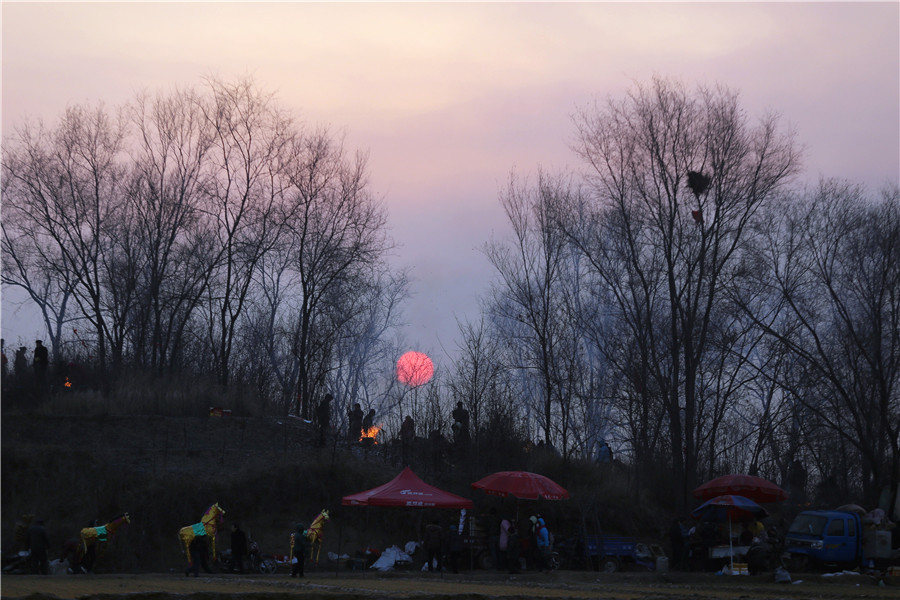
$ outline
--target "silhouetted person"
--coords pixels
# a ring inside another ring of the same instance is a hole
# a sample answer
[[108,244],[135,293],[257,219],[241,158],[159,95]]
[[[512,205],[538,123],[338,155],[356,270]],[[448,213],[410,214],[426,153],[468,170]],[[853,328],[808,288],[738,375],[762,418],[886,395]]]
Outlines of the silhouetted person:
[[[97,544],[92,544],[87,549],[82,557],[81,563],[78,566],[78,571],[84,573],[92,572],[97,556]],[[100,522],[96,519],[92,519],[85,527],[97,527]]]
[[743,523],[742,526],[741,532],[739,536],[739,544],[744,546],[748,546],[752,543],[753,539],[753,534],[750,530],[748,523]]
[[42,519],[36,519],[32,525],[28,528],[28,551],[30,549],[32,565],[35,573],[45,575],[49,573],[49,563],[48,558],[49,540]]
[[2,356],[2,359],[0,359],[0,368],[2,368],[2,371],[0,371],[0,381],[2,381],[2,386],[5,390],[7,380],[8,372],[8,358],[5,353],[5,340],[0,338],[0,356]]
[[407,415],[402,423],[400,433],[401,441],[402,461],[405,465],[409,465],[411,461],[412,449],[415,437],[415,427],[411,416]]
[[213,573],[208,565],[208,548],[206,538],[208,536],[195,536],[189,545],[189,549],[191,561],[186,573],[188,577],[192,572],[196,578],[199,576],[199,570],[201,566],[206,573]]
[[[508,563],[510,539],[510,533],[513,528],[513,524],[509,518],[503,518],[499,523],[498,550],[499,556],[498,569],[502,570],[506,567]],[[512,569],[512,565],[508,568]]]
[[597,452],[596,463],[608,463],[612,461],[613,457],[612,451],[608,444],[605,440],[602,440],[598,448]]
[[501,521],[498,515],[496,507],[491,507],[483,520],[483,528],[487,537],[487,541],[490,553],[494,562],[495,568],[500,569],[503,562],[504,562],[499,553],[499,545],[500,525]]
[[78,552],[82,543],[80,539],[73,537],[66,540],[63,545],[59,559],[61,563],[68,564],[67,571],[70,574],[80,573],[80,566],[78,562]]
[[28,549],[29,545],[29,530],[34,521],[34,514],[23,514],[21,520],[16,522],[14,530],[14,539],[12,549],[12,553],[17,553]]
[[469,439],[469,413],[463,406],[462,402],[458,402],[456,408],[452,411],[454,439],[457,443],[467,443]]
[[462,553],[464,549],[463,537],[456,525],[449,525],[448,546],[448,551],[451,569],[454,574],[458,574],[459,570],[459,564]]
[[14,362],[14,369],[16,381],[18,387],[25,387],[26,375],[28,368],[26,354],[27,348],[23,346],[16,350]]
[[231,527],[231,546],[233,565],[233,570],[239,573],[244,573],[243,560],[247,553],[248,547],[247,536],[240,528],[239,523],[233,523]]
[[296,523],[295,530],[291,537],[291,577],[304,577],[304,565],[306,557],[309,553],[311,548],[311,544],[307,534],[306,526],[302,523]]
[[538,516],[535,528],[535,539],[537,550],[537,562],[541,571],[547,570],[551,570],[550,565],[550,560],[551,544],[549,531],[543,518]]
[[48,349],[43,345],[41,340],[36,340],[35,344],[36,344],[33,355],[33,366],[37,383],[42,385],[46,380],[46,376],[49,365],[49,360]]
[[354,403],[353,408],[348,413],[348,432],[347,436],[350,441],[356,441],[361,437],[363,428],[363,412],[359,403]]
[[442,564],[443,531],[437,520],[434,520],[426,526],[423,540],[426,553],[426,558],[429,572],[436,570],[440,572]]
[[508,564],[510,574],[515,574],[519,573],[520,561],[519,557],[521,548],[520,536],[516,524],[511,522],[507,532],[507,555],[506,559]]
[[669,535],[671,547],[672,565],[672,569],[683,570],[685,557],[684,553],[685,543],[685,537],[683,528],[681,522],[677,519],[673,520],[669,531]]
[[374,425],[375,409],[370,409],[368,413],[365,416],[363,420],[362,425],[363,430],[367,431],[371,429]]
[[330,403],[333,398],[331,394],[326,394],[316,409],[316,418],[318,430],[318,436],[317,445],[324,448],[327,431],[330,425],[331,409]]

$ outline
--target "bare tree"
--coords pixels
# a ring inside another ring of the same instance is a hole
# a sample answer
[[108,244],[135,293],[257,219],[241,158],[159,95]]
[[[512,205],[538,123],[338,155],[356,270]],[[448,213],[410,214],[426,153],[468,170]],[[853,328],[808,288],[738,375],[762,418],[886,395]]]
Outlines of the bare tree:
[[[53,246],[54,257],[65,264],[61,269],[71,276],[73,299],[96,333],[99,365],[104,389],[108,391],[107,366],[110,356],[109,341],[116,338],[116,329],[108,310],[110,299],[106,284],[115,274],[114,229],[118,216],[122,213],[127,183],[127,173],[121,162],[126,129],[124,119],[111,115],[101,106],[94,108],[75,106],[68,109],[56,128],[50,132],[42,126],[20,128],[10,151],[4,153],[4,191],[9,205],[29,222],[32,232]],[[113,365],[121,364],[121,348],[113,344]]]
[[209,167],[213,130],[201,111],[201,99],[194,90],[186,89],[164,94],[139,94],[128,110],[136,135],[132,147],[133,181],[129,207],[134,219],[135,254],[142,266],[139,274],[140,298],[134,319],[133,348],[137,363],[158,371],[174,367],[184,343],[182,337],[191,318],[195,315],[215,263],[211,254],[211,240],[201,226],[203,192],[212,179]]
[[500,407],[493,406],[491,401],[503,374],[504,367],[500,359],[502,353],[499,347],[499,340],[491,336],[483,320],[478,323],[458,323],[458,327],[463,339],[458,347],[460,357],[455,361],[453,377],[448,380],[447,385],[453,399],[462,403],[470,415],[471,424],[470,428],[475,446],[479,446],[479,436],[483,413],[489,415]]
[[[57,353],[63,325],[73,313],[94,328],[101,373],[110,361],[115,368],[135,366],[158,373],[179,368],[214,374],[220,386],[227,385],[236,369],[240,377],[254,380],[259,390],[277,389],[284,411],[295,397],[307,402],[327,384],[343,383],[351,394],[366,393],[365,373],[383,353],[407,286],[405,274],[390,272],[382,260],[391,243],[385,232],[386,213],[368,190],[366,156],[351,156],[326,129],[307,132],[249,79],[231,83],[209,78],[201,91],[189,89],[151,95],[143,93],[115,116],[100,108],[71,107],[53,130],[25,125],[4,146],[3,285],[20,285],[40,307]],[[247,349],[263,349],[261,361]]]
[[353,157],[347,157],[341,140],[334,139],[327,130],[323,129],[298,138],[291,154],[292,160],[286,164],[288,187],[286,191],[285,224],[292,270],[296,273],[297,295],[291,332],[291,352],[298,362],[297,393],[300,399],[296,412],[307,419],[333,362],[335,345],[340,337],[342,328],[366,308],[356,301],[370,283],[391,243],[385,233],[386,213],[368,190],[367,157],[359,152]]
[[559,409],[562,417],[560,433],[565,436],[571,400],[570,376],[574,349],[574,319],[566,311],[564,286],[570,266],[567,239],[555,225],[553,212],[559,196],[573,193],[568,181],[541,173],[535,186],[531,188],[512,175],[505,194],[500,199],[512,229],[513,237],[509,246],[496,242],[485,245],[485,253],[501,279],[495,287],[491,310],[502,335],[517,349],[509,355],[517,358],[513,367],[522,371],[523,378],[533,379],[539,408],[539,421],[546,443],[551,446],[554,441],[554,406]]
[[206,290],[206,317],[207,339],[211,353],[211,365],[221,385],[227,384],[231,367],[231,356],[238,326],[260,260],[273,248],[281,233],[283,225],[283,196],[288,180],[284,170],[296,133],[291,120],[275,103],[274,98],[258,89],[250,79],[231,83],[211,79],[207,82],[212,99],[202,99],[200,106],[207,126],[211,129],[210,176],[203,187],[205,212],[216,237],[216,266]]
[[875,505],[883,492],[895,495],[900,475],[900,394],[897,389],[900,372],[900,193],[896,185],[886,188],[878,200],[869,199],[861,187],[831,180],[823,182],[805,198],[795,199],[793,211],[784,211],[770,222],[757,247],[756,260],[764,268],[749,270],[740,300],[747,314],[795,357],[803,371],[802,388],[786,377],[783,386],[794,391],[808,413],[808,419],[843,440],[848,448],[843,457],[856,465],[862,496]]
[[52,349],[54,364],[62,359],[62,345],[65,339],[64,325],[77,321],[78,316],[72,314],[70,304],[74,282],[66,262],[61,259],[58,247],[37,229],[31,220],[24,217],[20,211],[5,210],[1,224],[2,236],[0,248],[2,255],[2,271],[0,275],[3,285],[21,288],[38,308],[49,338],[48,346]]
[[354,306],[341,308],[353,316],[343,324],[333,342],[335,367],[331,370],[327,379],[329,388],[339,403],[343,402],[340,415],[346,414],[346,408],[357,402],[366,407],[380,406],[387,387],[384,378],[386,372],[393,379],[391,371],[384,368],[398,353],[397,345],[391,337],[391,333],[399,326],[399,317],[401,304],[408,294],[408,275],[404,272],[395,273],[385,268],[370,274],[370,280],[357,279],[353,294],[347,294],[353,301]]
[[619,247],[629,277],[615,280],[610,275],[616,272],[587,239],[580,244],[610,286],[621,290],[619,297],[634,311],[644,311],[645,333],[653,336],[646,364],[666,412],[672,457],[679,495],[685,503],[697,481],[697,440],[700,433],[698,381],[710,343],[710,328],[716,304],[729,277],[729,271],[745,241],[745,230],[757,211],[798,170],[798,153],[789,134],[781,133],[776,116],[767,116],[756,126],[751,125],[739,106],[738,94],[722,87],[702,88],[691,94],[678,83],[658,78],[648,86],[638,86],[625,100],[613,100],[582,109],[575,118],[578,134],[576,151],[586,161],[597,204],[596,219],[613,219],[622,237]]

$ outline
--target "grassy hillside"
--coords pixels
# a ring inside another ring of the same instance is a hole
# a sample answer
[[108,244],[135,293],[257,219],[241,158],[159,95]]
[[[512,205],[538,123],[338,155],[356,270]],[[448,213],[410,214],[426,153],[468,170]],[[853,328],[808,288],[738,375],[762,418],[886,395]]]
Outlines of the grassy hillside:
[[[323,552],[351,553],[367,546],[381,548],[415,539],[428,519],[456,520],[458,514],[448,511],[341,507],[340,497],[379,485],[394,477],[403,466],[390,443],[371,448],[343,440],[332,440],[326,448],[314,448],[314,432],[309,424],[294,418],[184,417],[93,417],[4,414],[2,418],[2,548],[10,548],[16,521],[26,512],[44,518],[53,549],[57,548],[96,518],[103,524],[120,512],[129,512],[133,519],[97,563],[96,571],[163,571],[185,567],[177,540],[178,528],[198,522],[205,508],[216,501],[226,510],[226,528],[218,535],[218,550],[230,547],[228,525],[235,520],[259,542],[265,553],[288,553],[289,535],[297,521],[309,523],[322,508],[330,509],[333,520],[326,526]],[[589,520],[618,532],[657,537],[668,518],[656,510],[641,510],[646,505],[629,494],[626,480],[611,467],[565,464],[551,456],[529,455],[525,460],[514,453],[490,457],[449,454],[436,463],[423,451],[416,453],[411,467],[427,482],[475,500],[477,513],[493,506],[504,512],[516,511],[518,505],[471,491],[469,484],[493,470],[526,469],[542,472],[568,486],[573,499],[559,502],[518,503],[520,514],[541,510],[556,531],[564,535]],[[51,549],[51,560],[60,554]]]

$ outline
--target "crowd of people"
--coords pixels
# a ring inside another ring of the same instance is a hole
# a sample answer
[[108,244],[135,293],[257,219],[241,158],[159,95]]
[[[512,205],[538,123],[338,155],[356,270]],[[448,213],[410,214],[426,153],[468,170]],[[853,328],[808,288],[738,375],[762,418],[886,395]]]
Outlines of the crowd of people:
[[[538,513],[520,521],[510,515],[500,516],[496,508],[491,508],[481,519],[480,525],[484,532],[491,557],[496,570],[517,574],[524,568],[529,571],[549,572],[555,567],[552,560],[553,544],[553,536],[548,527],[544,518]],[[454,560],[452,530],[448,545],[451,571],[457,572]],[[428,536],[426,531],[426,551],[428,547]],[[428,563],[431,568],[430,557]]]
[[10,362],[6,352],[5,339],[0,339],[0,382],[2,382],[2,390],[6,391],[12,386],[23,388],[33,384],[39,388],[46,384],[50,361],[48,349],[41,340],[36,340],[32,354],[30,367],[28,359],[28,349],[25,345],[16,349],[13,357],[12,370],[10,372]]
[[[421,455],[426,457],[434,471],[440,471],[445,457],[449,449],[463,451],[468,447],[471,437],[469,412],[460,401],[456,406],[451,412],[450,440],[438,429],[432,429],[426,438],[417,436],[415,421],[411,415],[407,415],[402,419],[397,437],[389,445],[398,447],[397,459],[404,464],[413,464]],[[359,403],[354,403],[346,412],[347,427],[344,438],[349,442],[356,442],[372,436],[375,422],[376,410],[371,408],[366,414]],[[314,422],[316,430],[316,446],[324,447],[329,438],[333,441],[341,439],[341,435],[334,433],[338,429],[333,427],[334,415],[334,397],[330,394],[325,394],[320,402],[316,405],[314,413]]]

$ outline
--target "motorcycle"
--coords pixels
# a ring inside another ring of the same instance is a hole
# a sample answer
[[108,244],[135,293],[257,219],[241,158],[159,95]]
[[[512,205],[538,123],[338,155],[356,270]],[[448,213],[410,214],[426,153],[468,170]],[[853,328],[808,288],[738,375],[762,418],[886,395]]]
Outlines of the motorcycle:
[[[273,574],[276,572],[278,563],[273,555],[263,554],[257,542],[250,539],[247,558],[245,562],[245,566],[246,572],[262,574]],[[218,553],[218,561],[220,570],[227,572],[236,572],[231,549]]]

